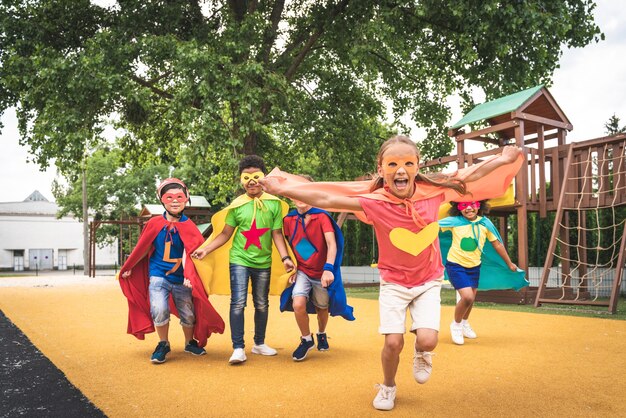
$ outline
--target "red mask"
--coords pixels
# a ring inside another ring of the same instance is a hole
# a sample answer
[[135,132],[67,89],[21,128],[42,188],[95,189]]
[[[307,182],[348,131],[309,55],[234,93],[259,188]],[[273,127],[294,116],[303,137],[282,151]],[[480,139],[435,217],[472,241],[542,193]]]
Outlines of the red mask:
[[460,211],[462,211],[469,207],[473,207],[476,211],[477,210],[480,208],[480,202],[478,201],[471,201],[469,202],[458,202],[457,205],[457,209]]
[[180,203],[186,203],[188,200],[187,196],[184,193],[180,192],[175,193],[169,192],[164,194],[161,198],[161,201],[163,204],[167,204],[171,203],[175,200],[176,200]]

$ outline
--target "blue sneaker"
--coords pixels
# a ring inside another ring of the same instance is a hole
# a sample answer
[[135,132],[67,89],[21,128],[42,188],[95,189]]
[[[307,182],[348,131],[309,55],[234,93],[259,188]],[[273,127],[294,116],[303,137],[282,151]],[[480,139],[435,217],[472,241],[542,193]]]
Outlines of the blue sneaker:
[[192,339],[185,347],[184,351],[192,354],[198,356],[205,355],[207,351],[203,348],[198,346],[198,342],[194,339]]
[[305,359],[309,351],[313,348],[315,344],[313,338],[309,341],[302,337],[299,339],[301,340],[300,344],[297,349],[293,353],[293,361],[301,361]]
[[151,360],[152,363],[159,363],[157,364],[164,363],[166,360],[166,356],[171,350],[169,345],[167,341],[163,341],[159,342],[155,350],[152,355]]
[[329,350],[329,346],[326,333],[318,333],[317,336],[318,341],[317,348],[320,351],[325,351]]

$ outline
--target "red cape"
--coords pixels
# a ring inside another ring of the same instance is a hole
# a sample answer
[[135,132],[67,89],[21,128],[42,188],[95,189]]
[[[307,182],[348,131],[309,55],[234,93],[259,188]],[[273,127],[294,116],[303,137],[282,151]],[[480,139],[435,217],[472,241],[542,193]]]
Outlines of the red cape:
[[[120,270],[119,275],[119,282],[123,292],[128,300],[129,311],[127,332],[140,339],[144,339],[146,334],[156,331],[150,313],[150,305],[148,288],[149,284],[149,257],[153,250],[152,243],[161,230],[169,223],[162,215],[149,220],[142,233],[136,246]],[[189,219],[183,222],[176,222],[175,225],[184,245],[185,251],[184,277],[190,280],[192,284],[192,297],[195,311],[196,321],[194,328],[194,337],[198,342],[199,346],[204,347],[211,333],[223,333],[225,325],[223,320],[211,304],[193,263],[189,255],[205,241],[196,225]],[[178,317],[178,313],[170,296],[170,311]],[[131,276],[126,279],[122,278],[122,273],[131,270]]]

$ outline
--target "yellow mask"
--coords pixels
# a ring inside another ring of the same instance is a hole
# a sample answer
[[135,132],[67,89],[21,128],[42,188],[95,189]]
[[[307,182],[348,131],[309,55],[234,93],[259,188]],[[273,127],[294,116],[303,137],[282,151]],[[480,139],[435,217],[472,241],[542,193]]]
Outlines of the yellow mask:
[[260,171],[256,171],[258,172],[248,173],[242,173],[240,179],[241,183],[244,187],[253,181],[258,184],[258,180],[264,178],[264,173]]
[[406,156],[391,156],[383,158],[381,166],[382,170],[385,175],[391,174],[394,175],[399,168],[403,167],[409,176],[415,176],[418,170],[418,159],[416,155],[408,155]]

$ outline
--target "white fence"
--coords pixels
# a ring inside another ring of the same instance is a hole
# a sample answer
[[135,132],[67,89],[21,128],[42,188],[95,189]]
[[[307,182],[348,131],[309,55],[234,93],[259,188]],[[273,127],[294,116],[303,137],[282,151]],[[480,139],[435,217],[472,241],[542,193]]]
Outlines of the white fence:
[[[367,285],[375,283],[379,283],[379,274],[378,269],[367,266],[341,266],[343,283],[354,285]],[[596,269],[593,273],[593,279],[589,283],[589,290],[592,296],[603,297],[609,297],[614,281],[615,269]],[[531,287],[537,287],[540,281],[543,267],[529,267],[529,279]],[[558,281],[560,274],[560,269],[552,268],[548,280],[548,288],[560,287]],[[622,280],[620,292],[620,295],[626,296],[626,280]],[[574,286],[580,285],[577,272],[572,272]]]

